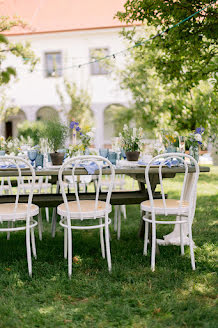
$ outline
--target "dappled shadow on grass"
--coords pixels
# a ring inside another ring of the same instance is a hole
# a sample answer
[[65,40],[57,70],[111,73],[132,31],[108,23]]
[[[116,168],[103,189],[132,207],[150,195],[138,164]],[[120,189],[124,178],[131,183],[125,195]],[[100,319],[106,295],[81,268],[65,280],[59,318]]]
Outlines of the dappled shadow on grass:
[[[67,268],[67,261],[63,259],[63,230],[58,227],[56,237],[52,238],[50,232],[50,224],[44,222],[43,241],[39,241],[37,232],[37,260],[33,260],[33,279],[28,278],[26,257],[25,234],[21,233],[12,234],[11,240],[7,241],[6,236],[0,235],[1,255],[0,277],[1,295],[0,315],[5,327],[135,327],[201,327],[202,322],[209,327],[213,327],[214,310],[214,292],[213,287],[215,283],[214,266],[215,258],[212,241],[214,237],[213,226],[207,224],[204,218],[204,206],[199,205],[197,212],[194,227],[194,238],[197,245],[196,254],[197,271],[193,272],[191,266],[189,248],[185,246],[185,257],[180,257],[180,248],[176,246],[160,247],[160,254],[156,259],[156,271],[152,273],[150,269],[150,249],[147,257],[142,255],[143,241],[138,238],[138,231],[140,220],[139,206],[127,206],[127,220],[122,222],[121,237],[120,241],[116,241],[116,233],[111,229],[112,274],[108,273],[106,260],[102,259],[98,232],[74,232],[74,255],[80,256],[81,262],[74,264],[72,279],[68,281]],[[158,228],[158,237],[170,231],[171,227],[162,227]],[[206,217],[212,224],[213,214]],[[209,203],[210,199],[203,198],[200,203],[204,202]]]

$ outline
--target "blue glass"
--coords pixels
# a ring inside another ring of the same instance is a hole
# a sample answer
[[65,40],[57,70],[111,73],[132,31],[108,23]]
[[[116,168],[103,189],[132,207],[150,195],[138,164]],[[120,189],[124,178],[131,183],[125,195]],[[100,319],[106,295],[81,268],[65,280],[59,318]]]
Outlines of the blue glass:
[[45,155],[41,154],[38,153],[36,158],[35,161],[35,165],[36,167],[41,166],[43,169],[44,156]]
[[107,158],[108,158],[109,150],[109,149],[104,148],[100,148],[99,151],[100,156]]
[[28,153],[28,157],[31,161],[31,165],[34,166],[34,162],[36,158],[38,153],[37,150],[29,150]]
[[117,153],[115,152],[109,152],[108,154],[108,158],[110,162],[114,165],[116,165],[117,155]]

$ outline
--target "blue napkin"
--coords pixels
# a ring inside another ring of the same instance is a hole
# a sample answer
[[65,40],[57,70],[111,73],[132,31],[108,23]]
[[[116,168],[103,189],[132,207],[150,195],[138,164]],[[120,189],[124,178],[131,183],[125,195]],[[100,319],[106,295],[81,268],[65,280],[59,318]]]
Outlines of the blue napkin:
[[[17,167],[13,164],[8,164],[10,165],[0,165],[0,168],[4,169],[11,168],[15,168]],[[27,167],[23,164],[20,164],[19,167],[20,168],[24,168]]]
[[[169,160],[165,160],[164,165],[168,167],[169,168],[171,168],[173,166],[177,166],[179,165],[179,161],[176,159],[171,159]],[[138,164],[142,165],[146,165],[149,164],[142,161],[138,161]],[[161,163],[161,161],[156,161],[151,165],[160,165]]]
[[[84,168],[87,172],[88,174],[92,175],[96,172],[95,171],[99,169],[98,165],[94,162],[89,162],[91,163],[86,163],[88,164],[84,163],[79,165],[79,167],[80,167]],[[74,167],[74,164],[73,165]]]

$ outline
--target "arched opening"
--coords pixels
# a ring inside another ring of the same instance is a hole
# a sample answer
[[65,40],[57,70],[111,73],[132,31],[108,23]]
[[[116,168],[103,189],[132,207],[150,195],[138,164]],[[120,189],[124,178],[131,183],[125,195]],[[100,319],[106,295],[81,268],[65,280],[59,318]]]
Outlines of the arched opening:
[[18,124],[22,122],[27,119],[26,116],[26,115],[23,110],[20,109],[18,113],[15,115],[10,115],[5,122],[5,137],[6,139],[10,137],[16,137],[18,134],[18,130],[17,128]]
[[120,104],[112,104],[108,106],[107,106],[104,111],[104,144],[106,145],[110,145],[111,143],[111,139],[114,137],[118,136],[120,131],[122,130],[124,123],[126,123],[126,117],[124,117],[124,122],[121,118],[126,113],[128,112],[128,109],[124,106]]
[[42,107],[37,111],[36,116],[36,120],[46,121],[51,120],[58,119],[59,117],[59,113],[58,115],[57,109],[56,111],[53,107],[45,106],[43,107]]

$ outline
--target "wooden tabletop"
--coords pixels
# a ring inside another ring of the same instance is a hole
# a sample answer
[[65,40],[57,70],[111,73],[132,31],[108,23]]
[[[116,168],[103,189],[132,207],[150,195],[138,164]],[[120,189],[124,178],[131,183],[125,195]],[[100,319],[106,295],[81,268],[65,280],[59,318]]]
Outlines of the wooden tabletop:
[[[139,166],[135,167],[129,167],[115,168],[115,174],[136,175],[134,174],[140,175],[145,173],[145,167],[142,167]],[[48,168],[46,169],[36,170],[36,176],[58,176],[59,168]],[[184,173],[184,167],[176,167],[176,166],[171,168],[165,167],[162,168],[162,173],[174,174],[179,173]],[[15,176],[17,176],[17,170],[15,169],[0,169],[0,177]],[[76,176],[77,175],[88,175],[87,171],[83,168],[80,168],[75,171]],[[153,174],[157,174],[158,172],[158,166],[152,166],[150,169],[150,173]],[[202,166],[200,166],[200,172],[210,172],[210,167]],[[69,175],[73,174],[71,169],[67,169],[63,171],[63,175]],[[24,176],[28,176],[30,175],[30,171],[28,170],[22,169],[22,175]],[[103,174],[106,175],[110,174],[110,169],[106,168],[105,167],[102,171]],[[189,173],[193,173],[195,172],[195,168],[191,166],[189,166]],[[98,170],[96,170],[94,174],[98,174]]]

